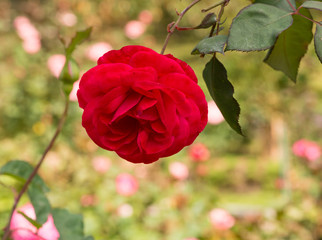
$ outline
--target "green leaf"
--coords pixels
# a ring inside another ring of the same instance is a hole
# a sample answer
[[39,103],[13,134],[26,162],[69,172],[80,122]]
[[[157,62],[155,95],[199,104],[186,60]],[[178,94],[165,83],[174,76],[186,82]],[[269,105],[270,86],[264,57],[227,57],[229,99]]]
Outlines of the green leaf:
[[83,222],[83,218],[81,215],[73,214],[69,212],[65,209],[54,209],[52,210],[52,214],[54,221],[54,223],[60,235],[60,236],[59,240],[83,240],[84,238],[84,234],[83,230],[84,226]]
[[[0,170],[0,174],[7,175],[12,177],[19,181],[25,182],[29,177],[33,171],[34,167],[27,162],[19,160],[13,160],[8,162],[3,166],[2,166]],[[30,186],[32,186],[40,189],[44,192],[50,191],[46,185],[39,175],[37,174],[32,181]]]
[[[286,0],[257,0],[253,3],[261,3],[271,5],[284,10],[290,12],[294,12],[293,8],[290,6]],[[289,0],[289,1],[295,9],[296,7],[296,5],[295,0]]]
[[200,24],[196,27],[193,28],[195,29],[199,29],[208,28],[212,26],[217,22],[217,18],[216,14],[212,13],[210,13],[206,15]]
[[229,81],[227,77],[227,72],[223,64],[216,58],[212,58],[206,65],[203,71],[203,77],[205,81],[210,94],[216,103],[222,114],[227,122],[231,127],[233,129],[238,133],[242,135],[241,126],[240,128],[239,122],[240,108],[238,102],[234,99],[233,95],[234,93],[234,89],[232,85]]
[[49,202],[46,196],[42,191],[37,188],[31,187],[29,187],[28,190],[28,195],[31,202],[34,208],[36,215],[36,219],[37,223],[41,224],[41,225],[45,223],[47,221],[48,217],[51,212],[51,207]]
[[38,229],[43,225],[41,224],[40,224],[36,221],[29,217],[24,213],[20,211],[17,211],[18,213],[22,215],[25,219]]
[[314,37],[314,41],[315,51],[321,63],[322,63],[322,26],[318,25],[316,25],[316,31]]
[[226,43],[228,37],[225,35],[219,35],[208,38],[206,38],[200,41],[192,51],[191,54],[195,55],[198,54],[207,54],[217,52],[224,53],[224,47]]
[[[307,20],[301,16],[295,15],[293,17],[293,22],[292,26],[285,31],[280,34],[275,44],[270,50],[264,60],[264,62],[271,66],[273,69],[283,71],[292,81],[296,82],[297,75],[300,62],[302,58],[305,54],[307,50],[308,46],[311,41],[313,37],[312,32],[312,22]],[[312,17],[307,9],[300,9],[300,13],[308,17]]]
[[94,240],[94,237],[92,236],[88,236],[83,239],[84,240]]
[[233,20],[229,33],[227,46],[226,50],[251,51],[255,51],[264,50],[269,48],[274,45],[275,41],[279,34],[290,26],[291,26],[293,20],[291,14],[288,12],[279,8],[270,5],[259,3],[253,4],[241,10],[238,14]]
[[89,38],[90,35],[92,30],[92,27],[90,27],[84,30],[85,31],[80,31],[76,32],[75,38],[74,36],[71,41],[65,50],[66,60],[70,58],[73,52],[76,48],[79,45],[84,41]]
[[300,7],[306,8],[319,10],[322,11],[322,2],[314,1],[307,1],[303,3]]
[[92,28],[90,28],[92,27],[88,28],[83,31],[78,31],[69,44],[65,49],[65,54],[66,60],[63,68],[61,73],[59,77],[59,79],[63,84],[63,90],[66,96],[68,96],[72,90],[73,88],[73,83],[78,80],[79,76],[79,68],[75,60],[72,59],[72,54],[76,47],[88,38],[89,38]]

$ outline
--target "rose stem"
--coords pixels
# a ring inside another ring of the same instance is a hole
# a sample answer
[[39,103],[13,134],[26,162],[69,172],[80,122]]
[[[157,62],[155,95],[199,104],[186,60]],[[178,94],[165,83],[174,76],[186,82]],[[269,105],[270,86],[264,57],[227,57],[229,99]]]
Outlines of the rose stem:
[[18,204],[18,203],[22,196],[26,191],[31,182],[36,175],[46,156],[50,149],[53,147],[54,143],[62,129],[65,120],[68,112],[69,102],[68,98],[66,97],[65,109],[59,121],[56,131],[44,152],[41,157],[38,163],[31,174],[28,178],[20,191],[15,199],[14,204],[11,211],[7,226],[4,229],[4,234],[2,240],[6,240],[9,237],[10,233],[10,223],[12,219],[13,214]]
[[204,12],[206,12],[212,9],[217,7],[218,6],[223,4],[223,2],[224,4],[226,0],[223,0],[210,7],[206,9],[202,9],[201,11]]
[[174,32],[176,28],[186,12],[192,7],[196,4],[202,0],[194,0],[191,4],[184,9],[179,15],[178,19],[177,20],[171,27],[165,40],[164,44],[160,53],[160,54],[164,54],[164,52],[166,48],[170,38]]
[[288,3],[293,10],[294,11],[296,11],[296,9],[291,3],[289,0],[287,0]]

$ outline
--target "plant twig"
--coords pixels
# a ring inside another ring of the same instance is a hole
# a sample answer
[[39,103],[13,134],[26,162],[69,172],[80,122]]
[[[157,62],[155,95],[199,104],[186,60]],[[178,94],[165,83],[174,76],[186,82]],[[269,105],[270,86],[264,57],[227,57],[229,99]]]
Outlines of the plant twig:
[[293,10],[293,11],[297,11],[295,7],[291,4],[290,0],[287,0],[288,3]]
[[205,12],[206,12],[214,8],[216,8],[216,7],[221,5],[227,1],[225,0],[223,0],[210,7],[206,9],[203,9],[200,11]]
[[182,19],[185,13],[192,7],[196,4],[202,0],[194,0],[191,4],[184,9],[180,14],[179,12],[179,16],[177,20],[171,27],[168,32],[168,34],[165,40],[164,44],[160,53],[160,54],[164,54],[166,48],[170,38],[176,29],[179,23]]
[[14,204],[11,211],[8,222],[5,228],[4,229],[4,234],[2,240],[7,240],[10,234],[10,225],[14,211],[15,211],[20,200],[24,193],[27,191],[28,187],[33,179],[36,175],[45,158],[47,154],[53,146],[55,142],[63,127],[68,111],[69,103],[69,99],[66,97],[65,109],[60,119],[56,130],[52,138],[33,171],[26,181],[22,188],[15,199]]
[[224,7],[228,4],[230,0],[225,0],[221,3],[221,7],[218,15],[217,24],[218,22],[215,35],[218,35],[219,33],[220,28],[220,24],[221,18],[224,12]]
[[321,22],[318,22],[312,19],[311,19],[308,17],[298,12],[294,15],[298,15],[316,24],[320,26],[322,26]]

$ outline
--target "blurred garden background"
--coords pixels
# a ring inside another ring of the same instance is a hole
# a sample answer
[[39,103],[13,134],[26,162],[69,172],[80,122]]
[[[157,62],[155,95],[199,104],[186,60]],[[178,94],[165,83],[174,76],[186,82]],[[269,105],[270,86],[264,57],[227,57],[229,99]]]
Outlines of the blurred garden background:
[[[128,163],[113,153],[98,148],[90,139],[81,125],[82,112],[73,93],[68,117],[62,133],[40,170],[40,174],[50,188],[48,196],[53,207],[63,207],[74,213],[83,214],[86,234],[93,235],[95,239],[124,240],[183,240],[187,239],[210,240],[224,239],[261,240],[322,240],[322,154],[322,68],[311,45],[300,66],[298,81],[296,85],[280,72],[275,71],[262,62],[266,52],[245,53],[227,52],[219,57],[226,67],[229,79],[235,87],[235,96],[242,109],[240,123],[246,137],[239,136],[222,120],[208,93],[202,78],[202,71],[209,58],[189,55],[198,42],[207,35],[209,30],[177,31],[170,40],[166,52],[189,63],[194,70],[209,102],[209,123],[194,143],[177,154],[148,165]],[[160,52],[167,33],[167,25],[177,19],[176,10],[181,11],[191,2],[183,0],[0,0],[0,165],[16,158],[36,164],[54,132],[59,118],[64,108],[64,100],[57,77],[64,62],[64,48],[60,38],[68,42],[75,32],[93,26],[91,38],[76,49],[74,56],[83,73],[94,66],[97,58],[107,51],[129,45],[143,45]],[[0,230],[5,226],[13,201],[13,193],[7,186],[17,184],[4,176],[0,176]],[[199,11],[211,5],[215,1],[202,1],[188,12],[181,23],[182,27],[197,26],[205,15]],[[230,2],[224,15],[229,26],[233,17],[251,1],[239,0]],[[321,17],[313,9],[312,14],[316,20],[321,21]],[[27,203],[28,199],[24,198],[20,205]]]

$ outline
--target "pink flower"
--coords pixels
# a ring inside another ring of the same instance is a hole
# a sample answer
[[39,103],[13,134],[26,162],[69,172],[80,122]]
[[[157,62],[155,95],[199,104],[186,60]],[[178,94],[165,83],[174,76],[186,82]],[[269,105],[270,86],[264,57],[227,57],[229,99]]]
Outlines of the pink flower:
[[209,215],[211,224],[212,224],[215,229],[220,230],[226,230],[230,228],[235,224],[235,220],[234,217],[229,214],[226,210],[218,208],[212,209]]
[[41,45],[40,41],[39,41],[35,39],[30,39],[29,41],[29,39],[25,41],[24,40],[22,45],[24,49],[27,53],[32,54],[36,53],[40,50],[41,46]]
[[138,16],[139,21],[143,23],[148,25],[149,24],[153,21],[153,17],[152,13],[148,10],[144,10],[139,13],[139,18]]
[[[50,214],[47,221],[37,232],[37,228],[30,223],[30,222],[25,219],[25,217],[16,211],[15,211],[12,218],[10,225],[10,230],[12,231],[11,238],[14,240],[41,240],[45,239],[48,240],[58,240],[60,236],[54,224],[53,218]],[[18,209],[32,219],[36,220],[36,218],[33,206],[29,203]]]
[[109,158],[104,156],[97,156],[92,159],[92,165],[96,172],[104,174],[102,173],[104,173],[108,171],[111,165],[111,162]]
[[70,93],[69,97],[70,101],[76,102],[78,101],[77,96],[77,92],[79,88],[79,84],[80,80],[77,81],[73,83],[73,88],[71,92]]
[[81,205],[85,207],[92,206],[93,206],[97,203],[97,199],[96,195],[92,194],[86,194],[82,196],[80,200]]
[[59,22],[63,25],[70,27],[74,26],[77,22],[77,18],[74,13],[70,12],[63,12],[58,14],[57,13],[57,18]]
[[303,139],[300,140],[296,141],[293,145],[292,149],[294,154],[297,156],[301,157],[309,161],[315,161],[319,158],[321,157],[321,149],[317,143]]
[[133,207],[131,205],[127,204],[122,204],[122,205],[118,207],[117,212],[118,216],[123,217],[121,218],[126,218],[132,216],[133,214]]
[[110,44],[103,42],[98,42],[88,47],[86,51],[86,56],[91,60],[96,62],[98,59],[99,58],[107,52],[111,50],[112,50],[112,46]]
[[187,179],[189,175],[189,171],[187,166],[183,163],[179,162],[174,162],[170,164],[169,169],[170,174],[176,179],[179,180],[183,180]]
[[192,145],[191,146],[189,149],[189,155],[192,160],[197,162],[200,161],[204,161],[210,158],[210,153],[208,149],[204,144],[200,143],[197,143]]
[[216,125],[224,121],[224,118],[219,109],[214,101],[209,101],[208,104],[208,123],[214,125]]
[[51,56],[50,56],[47,62],[47,66],[48,68],[54,77],[58,78],[64,66],[65,62],[65,56],[61,54],[56,54]]
[[15,18],[14,22],[14,26],[16,30],[18,35],[23,41],[23,47],[26,52],[32,54],[37,53],[40,49],[41,48],[40,35],[38,31],[32,24],[28,18],[23,16],[19,16]]
[[135,39],[139,37],[144,33],[146,29],[146,25],[145,24],[141,22],[136,20],[131,20],[133,21],[129,21],[125,26],[125,34],[128,38],[133,39]]
[[123,196],[130,196],[134,194],[138,189],[139,186],[137,180],[132,175],[124,173],[125,174],[119,174],[116,179],[116,189],[119,194]]

